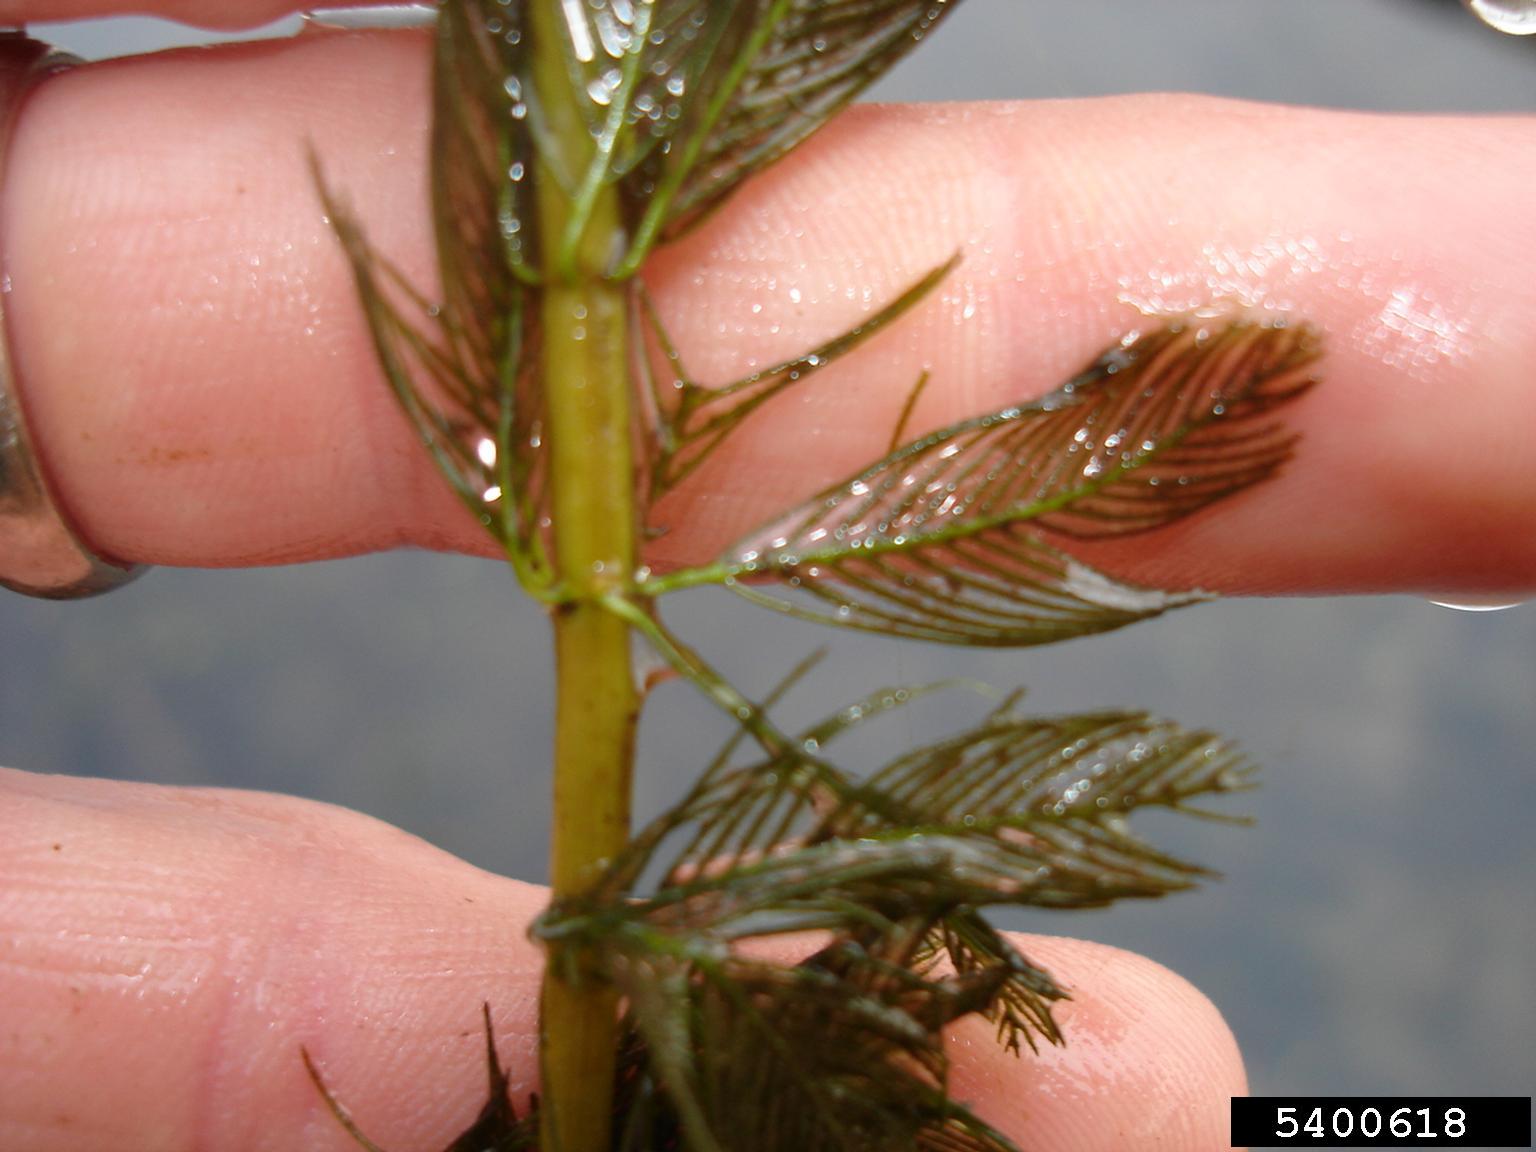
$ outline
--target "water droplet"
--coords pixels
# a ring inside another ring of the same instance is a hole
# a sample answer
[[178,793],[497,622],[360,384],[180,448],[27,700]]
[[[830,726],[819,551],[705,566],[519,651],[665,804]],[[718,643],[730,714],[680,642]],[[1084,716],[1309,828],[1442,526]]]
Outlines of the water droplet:
[[594,4],[594,21],[603,50],[611,59],[621,59],[627,52],[633,41],[632,23],[633,13],[628,3],[613,3],[610,8],[598,8]]
[[1530,601],[1522,600],[1514,600],[1501,596],[1481,596],[1473,594],[1457,594],[1444,599],[1431,598],[1430,602],[1437,606],[1467,612],[1497,612],[1521,606]]
[[1247,782],[1241,773],[1228,769],[1218,773],[1214,781],[1216,788],[1223,791],[1234,791],[1243,789]]
[[600,75],[590,80],[587,86],[588,97],[596,104],[605,107],[610,104],[613,96],[622,83],[622,72],[617,68],[608,68]]
[[1462,0],[1467,8],[1486,24],[1501,32],[1513,35],[1536,35],[1536,0]]
[[595,51],[590,28],[580,0],[562,0],[563,14],[565,18],[573,52],[579,62],[588,63],[594,59]]

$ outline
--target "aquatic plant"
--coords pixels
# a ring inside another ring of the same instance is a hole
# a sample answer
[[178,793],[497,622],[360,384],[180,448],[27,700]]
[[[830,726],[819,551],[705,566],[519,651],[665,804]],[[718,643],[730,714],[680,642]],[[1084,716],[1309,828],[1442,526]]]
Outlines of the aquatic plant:
[[[654,572],[643,555],[659,501],[709,460],[725,460],[734,433],[757,412],[920,308],[960,259],[945,261],[837,339],[726,383],[695,378],[643,284],[647,256],[706,220],[742,183],[790,152],[953,12],[956,0],[447,0],[436,25],[431,183],[442,299],[428,301],[366,238],[360,218],[315,162],[326,210],[350,262],[386,378],[448,483],[504,551],[524,590],[549,607],[557,655],[552,902],[532,930],[548,952],[541,1011],[541,1097],[511,1102],[488,1027],[489,1103],[449,1150],[532,1148],[577,1152],[623,1149],[1005,1149],[1009,1142],[947,1093],[942,1030],[964,1016],[983,1015],[1012,1051],[1063,1040],[1051,1012],[1063,989],[985,917],[991,906],[1085,907],[1186,889],[1203,871],[1134,835],[1126,818],[1145,806],[1204,812],[1200,800],[1248,786],[1250,765],[1220,737],[1136,712],[1030,717],[1010,695],[970,730],[910,751],[862,778],[837,763],[840,738],[930,689],[886,687],[797,732],[774,720],[775,704],[812,662],[793,669],[766,699],[749,699],[663,621],[659,602],[689,587],[722,586],[757,605],[835,626],[948,644],[1021,647],[1115,629],[1205,597],[1130,586],[1073,558],[1071,544],[1151,533],[1274,476],[1295,448],[1280,410],[1312,387],[1321,339],[1308,324],[1254,315],[1152,319],[1123,334],[1058,390],[909,439],[906,426],[927,377],[916,382],[885,455],[750,532],[712,563]],[[676,806],[635,832],[629,818],[634,737],[645,690],[634,672],[637,645],[716,704],[739,728]],[[770,959],[742,943],[810,933],[800,961]],[[327,1089],[334,1112],[364,1147],[374,1147]]]

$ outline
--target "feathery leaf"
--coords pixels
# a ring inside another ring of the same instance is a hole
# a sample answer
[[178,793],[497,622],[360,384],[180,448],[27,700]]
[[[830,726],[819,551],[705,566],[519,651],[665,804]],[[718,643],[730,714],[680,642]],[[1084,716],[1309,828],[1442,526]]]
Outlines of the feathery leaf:
[[834,946],[792,967],[730,957],[685,964],[669,958],[635,957],[616,971],[616,982],[629,998],[637,1031],[646,1043],[655,1075],[682,1119],[686,1144],[700,1150],[728,1147],[735,1152],[773,1152],[788,1147],[811,1150],[945,1148],[970,1152],[999,1152],[1009,1145],[943,1092],[947,1066],[940,1029],[984,1000],[990,991],[986,977],[954,976],[936,981],[873,957],[859,949]]
[[638,375],[648,386],[642,394],[651,411],[654,430],[650,455],[651,491],[653,498],[668,492],[703,464],[752,413],[772,398],[805,381],[876,336],[929,297],[959,262],[958,254],[922,276],[876,312],[847,331],[807,352],[724,385],[704,385],[689,377],[680,355],[646,294],[640,293],[641,312],[672,374],[669,387],[663,387],[651,365],[643,359]]
[[533,276],[532,230],[523,226],[531,210],[533,156],[524,100],[518,83],[527,49],[513,11],[489,0],[459,0],[442,9],[437,28],[431,180],[442,302],[429,302],[390,261],[371,247],[357,218],[315,171],[322,201],[351,266],[382,367],[404,411],[452,487],[485,527],[510,550],[521,574],[537,583],[544,573],[541,513],[543,464],[539,446],[540,403],[528,377],[537,335],[526,282]]
[[787,154],[915,47],[938,22],[958,5],[959,0],[725,0],[712,6],[705,27],[726,26],[700,70],[689,79],[688,97],[669,148],[651,151],[625,188],[639,206],[635,265],[655,239],[675,237],[718,206],[743,181]]
[[[1114,628],[1204,598],[1200,593],[1169,595],[1121,584],[1079,563],[1041,537],[1043,532],[1083,539],[1107,539],[1166,525],[1271,476],[1289,456],[1296,440],[1274,413],[1310,388],[1319,343],[1311,327],[1241,320],[1175,325],[1132,334],[1060,390],[1034,403],[965,421],[913,442],[749,536],[714,570],[744,597],[821,622],[940,642],[1003,646],[1041,643]],[[802,591],[793,601],[744,577]]]
[[[779,758],[719,772],[701,782],[680,806],[637,835],[630,851],[638,858],[616,866],[616,873],[631,881],[681,827],[692,829],[668,856],[656,900],[693,906],[727,891],[738,871],[756,869],[754,884],[777,882],[771,862],[799,849],[904,835],[943,836],[984,845],[988,858],[1009,878],[997,897],[1009,903],[1043,906],[1095,906],[1126,897],[1155,896],[1187,887],[1203,870],[1158,851],[1129,833],[1125,818],[1137,808],[1158,807],[1211,816],[1191,801],[1246,788],[1250,771],[1243,757],[1210,732],[1190,731],[1140,713],[1107,712],[1063,717],[1017,717],[1007,703],[976,728],[904,755],[860,782],[804,750],[791,750]],[[998,902],[974,893],[974,904]]]
[[[588,898],[550,913],[537,931],[548,939],[579,937],[697,965],[732,955],[730,947],[739,940],[812,931],[831,932],[894,964],[922,971],[942,952],[960,977],[984,976],[994,987],[984,1009],[1006,1047],[1061,1039],[1049,1006],[1064,995],[1057,985],[984,920],[979,911],[992,904],[1090,908],[1124,898],[1157,896],[1188,887],[1204,870],[1158,851],[1127,831],[1126,815],[1148,805],[1201,813],[1192,800],[1246,787],[1249,769],[1242,757],[1216,737],[1133,712],[1038,718],[1017,716],[1009,699],[969,732],[905,754],[859,782],[813,754],[841,731],[833,720],[775,759],[733,769],[717,763],[683,803],[642,831]],[[635,899],[635,884],[649,865],[664,856],[660,881],[651,895]],[[635,995],[661,996],[655,987]]]
[[959,909],[946,916],[925,941],[925,954],[930,964],[945,956],[960,975],[981,970],[1005,973],[994,1000],[981,1013],[996,1026],[998,1042],[1008,1051],[1018,1053],[1023,1042],[1033,1051],[1038,1051],[1037,1036],[1056,1046],[1063,1043],[1063,1035],[1052,1013],[1052,1003],[1070,998],[1048,973],[1031,962],[1008,938],[999,932],[975,909]]

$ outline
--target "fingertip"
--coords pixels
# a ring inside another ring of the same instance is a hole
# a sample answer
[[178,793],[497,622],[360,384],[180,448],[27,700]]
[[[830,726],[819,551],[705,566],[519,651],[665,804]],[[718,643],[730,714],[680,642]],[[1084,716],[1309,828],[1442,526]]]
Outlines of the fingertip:
[[1101,944],[1055,937],[1028,937],[1021,943],[1026,954],[1069,988],[1072,999],[1056,1008],[1066,1043],[1014,1058],[997,1046],[988,1023],[971,1021],[949,1037],[954,1066],[951,1091],[1021,1146],[1043,1152],[1115,1152],[1127,1148],[1173,1152],[1215,1152],[1229,1148],[1229,1100],[1247,1092],[1247,1078],[1235,1039],[1216,1006],[1189,982],[1150,959]]

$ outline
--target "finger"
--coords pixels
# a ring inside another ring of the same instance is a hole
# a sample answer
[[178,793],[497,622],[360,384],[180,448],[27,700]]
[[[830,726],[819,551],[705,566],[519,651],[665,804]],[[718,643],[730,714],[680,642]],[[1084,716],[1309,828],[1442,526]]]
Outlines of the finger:
[[[760,415],[661,512],[669,530],[650,559],[662,566],[703,560],[774,514],[881,455],[913,380],[931,370],[911,431],[1023,401],[1057,385],[1152,310],[1273,305],[1326,330],[1325,382],[1294,413],[1303,446],[1283,478],[1104,559],[1117,573],[1155,583],[1226,591],[1503,590],[1536,585],[1536,537],[1515,529],[1536,514],[1536,468],[1523,467],[1536,405],[1527,370],[1536,355],[1536,223],[1523,208],[1536,168],[1536,130],[1528,121],[1385,118],[1265,108],[1182,97],[1072,104],[857,109],[740,197],[703,231],[655,261],[647,276],[694,375],[724,380],[838,334],[960,246],[966,259],[937,300]],[[419,37],[374,35],[135,62],[63,76],[34,97],[17,141],[0,223],[9,261],[11,338],[43,453],[66,502],[98,548],[124,559],[209,566],[310,559],[408,543],[474,551],[486,543],[434,476],[385,395],[342,263],[319,218],[302,153],[312,138],[337,186],[351,190],[376,242],[425,283],[431,282],[423,185],[426,47]]]
[[538,955],[522,933],[541,899],[535,889],[479,872],[386,825],[343,810],[266,795],[121,784],[0,772],[0,1002],[6,1005],[0,1041],[0,1148],[28,1152],[84,1148],[350,1149],[301,1067],[300,1046],[307,1046],[329,1082],[388,1148],[435,1148],[472,1119],[485,1100],[484,1048],[478,1014],[483,1000],[492,1004],[496,1033],[520,1100],[533,1086]]
[[203,27],[227,29],[260,26],[306,8],[325,7],[353,7],[368,0],[328,0],[324,3],[296,3],[292,0],[127,0],[0,0],[0,25],[17,25],[33,22],[63,21],[124,15],[154,16]]
[[[307,1046],[331,1086],[377,1143],[393,1148],[438,1147],[476,1115],[485,1093],[479,1005],[488,1000],[516,1102],[535,1090],[537,953],[523,934],[543,891],[482,873],[386,825],[330,806],[267,795],[32,776],[0,770],[0,1002],[8,1006],[0,1045],[0,1146],[11,1152],[42,1152],[89,1147],[343,1150],[352,1147],[325,1109],[300,1064],[299,1046]],[[956,1091],[1025,1146],[1060,1152],[1148,1145],[1133,1137],[1156,1132],[1159,1147],[1186,1152],[1223,1149],[1226,1099],[1244,1083],[1235,1047],[1214,1009],[1187,985],[1147,961],[1099,946],[1039,937],[1023,944],[1075,989],[1065,1012],[1070,1046],[1038,1058],[1005,1056],[983,1029],[966,1029],[952,1040]]]

